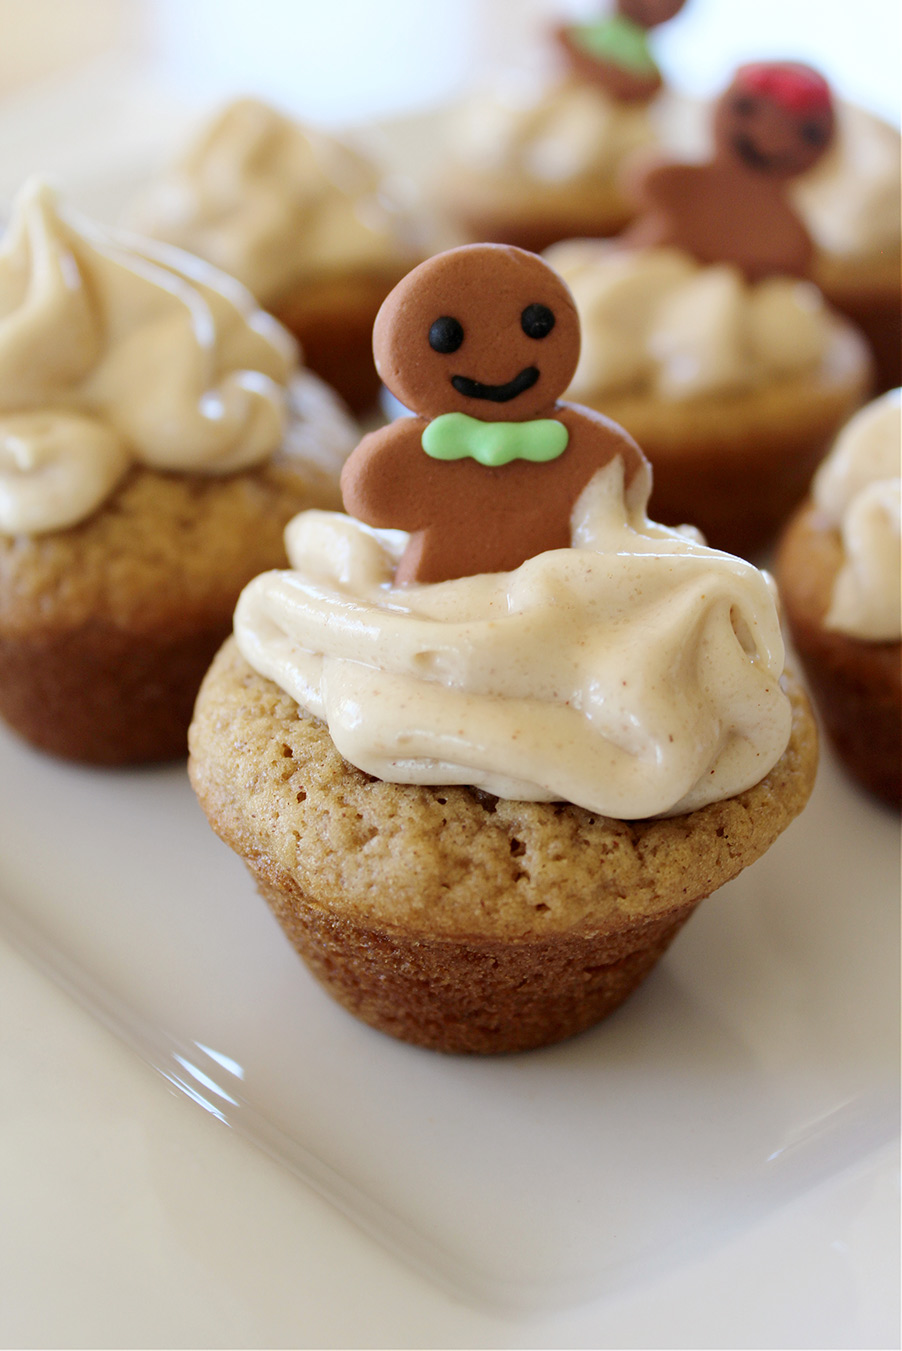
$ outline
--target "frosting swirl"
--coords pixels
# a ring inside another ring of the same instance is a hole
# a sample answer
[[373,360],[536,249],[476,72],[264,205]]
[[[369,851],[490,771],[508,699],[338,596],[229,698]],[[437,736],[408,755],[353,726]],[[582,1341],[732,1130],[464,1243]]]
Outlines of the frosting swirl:
[[827,253],[850,259],[869,258],[884,252],[898,252],[900,243],[900,197],[902,190],[899,130],[860,108],[843,102],[838,109],[837,132],[830,150],[812,171],[791,185],[791,192],[817,245]]
[[684,812],[741,791],[762,779],[783,752],[789,735],[789,704],[779,685],[784,653],[770,582],[751,565],[647,520],[642,503],[626,500],[619,456],[589,483],[572,515],[572,548],[540,554],[510,573],[484,574],[432,585],[393,586],[390,578],[408,537],[401,532],[377,531],[341,514],[304,512],[289,525],[285,538],[293,570],[264,573],[246,588],[236,609],[235,632],[240,651],[256,670],[277,682],[307,711],[325,721],[339,751],[362,770],[392,782],[475,785],[507,799],[563,800],[624,820]]
[[193,252],[243,282],[263,304],[271,304],[293,285],[334,273],[391,269],[410,259],[414,246],[405,237],[402,212],[390,199],[385,180],[374,165],[350,147],[321,132],[301,126],[256,99],[240,99],[228,105],[210,122],[176,165],[133,204],[128,220],[130,227]]
[[900,574],[902,491],[899,462],[902,455],[902,391],[897,389],[868,405],[851,419],[815,476],[812,489],[814,500],[829,524],[841,532],[844,559],[835,580],[825,626],[864,641],[898,641],[902,635],[902,580]]
[[830,318],[819,291],[811,284],[777,276],[750,286],[732,265],[702,265],[676,249],[625,250],[599,240],[574,240],[551,247],[544,256],[570,286],[580,316],[582,335],[581,357],[567,397],[590,400],[596,396],[643,388],[662,399],[678,401],[753,388],[816,367],[827,348]]
[[288,380],[296,369],[296,349],[287,334],[257,308],[249,294],[229,278],[179,251],[100,228],[60,207],[48,186],[33,181],[20,193],[0,256],[0,529],[6,533],[51,531],[89,516],[110,493],[132,462],[159,469],[223,475],[262,462],[280,446],[284,434]]
[[531,75],[521,78],[512,76],[491,90],[476,95],[461,108],[454,121],[452,150],[456,159],[470,171],[500,178],[501,183],[518,181],[548,187],[615,176],[627,156],[655,140],[653,121],[645,105],[616,102],[599,88],[574,78],[551,83],[538,81]]

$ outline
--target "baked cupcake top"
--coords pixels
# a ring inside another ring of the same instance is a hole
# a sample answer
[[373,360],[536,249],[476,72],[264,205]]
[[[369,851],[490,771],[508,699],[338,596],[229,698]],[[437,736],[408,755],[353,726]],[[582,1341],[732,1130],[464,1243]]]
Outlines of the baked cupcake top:
[[896,389],[868,405],[850,420],[815,477],[811,494],[825,524],[841,534],[843,561],[834,581],[831,604],[824,621],[826,627],[863,641],[898,641],[902,635],[902,591],[900,585],[900,514],[902,510],[902,481],[899,476],[902,453],[902,391]]
[[778,379],[800,375],[817,368],[827,349],[834,320],[814,284],[780,276],[749,284],[737,267],[727,264],[704,266],[684,252],[673,248],[626,250],[602,241],[576,240],[553,246],[544,256],[566,281],[575,298],[582,326],[582,350],[569,393],[576,398],[643,390],[661,399],[677,401],[749,390]]
[[[556,402],[578,356],[578,326],[567,289],[537,257],[500,246],[481,245],[440,255],[410,274],[385,303],[376,327],[376,363],[393,392],[424,412],[367,437],[350,458],[341,479],[345,504],[371,523],[334,513],[303,513],[285,533],[291,570],[264,574],[246,587],[235,613],[235,636],[246,660],[327,724],[336,747],[352,764],[382,779],[401,783],[470,784],[502,797],[541,801],[564,800],[622,820],[679,813],[734,795],[762,779],[787,746],[791,710],[780,685],[784,654],[771,583],[753,566],[650,521],[645,512],[651,480],[646,461],[623,430],[591,411]],[[438,530],[451,533],[453,549],[440,551],[447,580],[409,581],[424,555],[416,540]],[[461,571],[459,557],[491,558],[485,535],[515,540],[519,529],[523,545],[516,564]],[[534,554],[529,541],[546,539],[550,518],[564,512],[565,539]],[[393,515],[410,521],[414,532],[389,528]],[[493,494],[495,522],[483,508]],[[461,524],[472,516],[469,546]]]
[[298,369],[294,341],[229,277],[177,250],[99,227],[61,206],[48,186],[34,181],[19,195],[0,257],[0,531],[9,534],[55,531],[89,517],[110,495],[133,463],[157,470],[223,475],[264,462],[280,447],[284,436],[289,382]]
[[129,212],[128,224],[141,232],[190,250],[240,280],[266,306],[297,285],[334,274],[396,268],[410,263],[418,251],[403,210],[393,199],[385,175],[360,153],[325,133],[299,124],[258,100],[247,98],[230,103],[213,118],[171,170],[145,191]]

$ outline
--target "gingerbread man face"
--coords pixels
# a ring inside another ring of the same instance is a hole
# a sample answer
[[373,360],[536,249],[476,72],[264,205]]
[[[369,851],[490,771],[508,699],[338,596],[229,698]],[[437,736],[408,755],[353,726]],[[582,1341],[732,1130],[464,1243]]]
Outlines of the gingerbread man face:
[[794,63],[769,63],[743,67],[737,73],[730,87],[718,102],[714,119],[714,134],[719,158],[736,158],[746,167],[775,179],[790,179],[812,167],[828,147],[834,133],[834,116],[829,88],[821,76],[808,67]]
[[644,29],[650,29],[670,20],[683,8],[685,0],[619,0],[616,7],[618,13]]
[[406,407],[428,419],[457,411],[486,422],[526,421],[546,415],[571,381],[579,357],[579,323],[574,302],[566,284],[537,256],[508,245],[476,244],[446,251],[418,266],[390,293],[375,322],[373,346],[377,370],[384,383]]

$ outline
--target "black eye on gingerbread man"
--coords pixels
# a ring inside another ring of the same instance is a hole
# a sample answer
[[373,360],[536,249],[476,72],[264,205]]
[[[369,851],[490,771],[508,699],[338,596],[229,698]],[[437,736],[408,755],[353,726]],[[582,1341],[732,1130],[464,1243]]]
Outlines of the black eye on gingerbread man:
[[454,352],[462,345],[464,338],[464,329],[458,320],[450,316],[440,316],[430,326],[428,339],[430,347],[436,352],[442,354],[449,354]]
[[647,472],[646,462],[630,437],[599,414],[558,401],[574,374],[579,354],[579,325],[573,298],[561,278],[538,256],[502,244],[469,245],[435,256],[409,274],[385,300],[375,323],[373,348],[378,372],[392,393],[414,414],[366,436],[346,463],[340,480],[346,511],[373,527],[406,530],[411,536],[395,574],[395,582],[439,582],[468,575],[514,569],[537,553],[570,546],[570,519],[575,502],[593,474],[620,455],[626,485]]

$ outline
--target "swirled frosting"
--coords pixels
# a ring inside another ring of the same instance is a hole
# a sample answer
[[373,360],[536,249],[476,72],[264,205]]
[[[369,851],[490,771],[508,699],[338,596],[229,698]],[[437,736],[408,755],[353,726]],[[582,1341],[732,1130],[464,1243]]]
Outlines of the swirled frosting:
[[133,462],[161,470],[223,475],[262,462],[280,446],[284,431],[288,381],[296,369],[296,352],[290,337],[255,305],[250,295],[228,277],[176,250],[103,229],[61,208],[48,186],[33,181],[20,193],[0,256],[0,531],[8,533],[52,531],[88,517],[107,497]]
[[391,200],[384,174],[354,149],[318,131],[301,126],[260,101],[242,98],[224,107],[196,139],[177,164],[134,203],[127,218],[130,227],[193,252],[241,281],[267,306],[294,285],[325,275],[392,268],[411,259],[413,248],[401,208]]
[[785,655],[769,580],[751,565],[647,520],[643,502],[626,501],[619,456],[595,476],[575,506],[571,548],[542,553],[511,573],[485,574],[432,585],[393,586],[393,569],[407,538],[402,532],[375,531],[344,515],[308,511],[295,518],[285,534],[292,570],[263,573],[244,590],[235,613],[235,634],[242,654],[258,672],[274,680],[306,710],[325,722],[339,751],[360,769],[395,783],[470,784],[510,799],[565,800],[622,820],[683,812],[735,794],[759,781],[780,757],[789,736],[789,705],[779,683]]
[[900,203],[902,184],[900,131],[859,107],[843,103],[838,110],[837,132],[833,145],[816,167],[789,188],[819,248],[845,259],[869,258],[884,252],[897,253],[900,245]]
[[459,110],[454,120],[452,153],[468,170],[506,180],[548,187],[601,177],[612,179],[627,156],[655,140],[653,120],[646,105],[615,102],[599,88],[574,78],[551,83],[532,77],[509,77],[491,89],[476,94]]
[[851,419],[815,476],[812,491],[815,503],[832,526],[841,532],[844,560],[835,579],[830,608],[824,620],[827,627],[865,641],[898,641],[902,635],[902,540],[899,533],[902,510],[902,480],[899,475],[902,458],[902,391],[895,390],[868,405]]
[[749,286],[737,269],[729,265],[702,265],[676,249],[624,250],[603,241],[575,240],[552,246],[544,256],[570,286],[579,312],[582,332],[581,358],[567,397],[589,400],[600,395],[643,389],[662,399],[676,401],[749,389],[817,367],[827,346],[830,320],[819,291],[813,285],[777,276]]

